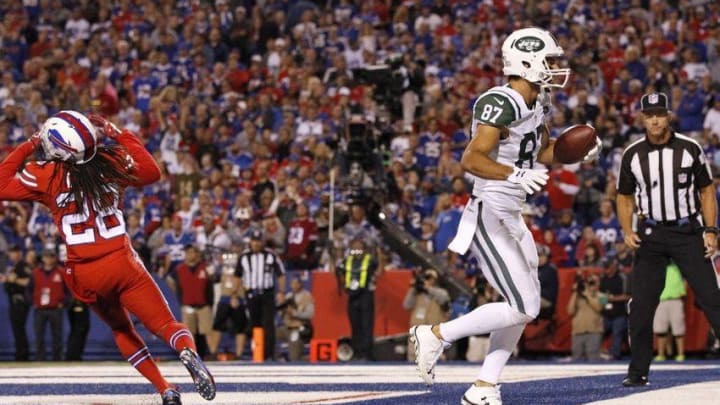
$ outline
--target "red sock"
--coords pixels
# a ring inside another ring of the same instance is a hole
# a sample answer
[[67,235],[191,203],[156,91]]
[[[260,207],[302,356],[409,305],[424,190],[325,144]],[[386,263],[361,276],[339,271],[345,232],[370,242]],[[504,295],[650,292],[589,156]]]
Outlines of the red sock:
[[162,334],[162,338],[167,344],[178,352],[179,352],[186,348],[189,348],[195,352],[197,352],[196,346],[192,334],[183,323],[176,322],[172,322],[165,327]]
[[159,393],[163,393],[167,388],[174,388],[174,386],[165,380],[144,343],[134,329],[113,330],[115,341],[122,355],[127,359],[130,364],[138,370],[146,379],[150,381]]

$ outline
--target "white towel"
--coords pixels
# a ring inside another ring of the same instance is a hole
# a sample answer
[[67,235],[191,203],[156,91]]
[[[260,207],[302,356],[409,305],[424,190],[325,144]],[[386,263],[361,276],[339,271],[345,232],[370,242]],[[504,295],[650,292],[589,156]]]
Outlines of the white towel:
[[473,197],[467,203],[464,209],[458,228],[456,235],[448,247],[448,249],[461,255],[464,255],[467,251],[472,241],[476,230],[479,211],[479,207],[480,199]]

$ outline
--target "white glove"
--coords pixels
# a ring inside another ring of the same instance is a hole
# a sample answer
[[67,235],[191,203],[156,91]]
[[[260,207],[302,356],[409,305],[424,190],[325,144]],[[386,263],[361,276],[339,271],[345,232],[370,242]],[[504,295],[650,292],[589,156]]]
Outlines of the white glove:
[[540,190],[546,184],[549,177],[547,174],[547,169],[520,169],[514,166],[512,174],[508,176],[507,180],[513,183],[520,184],[527,194],[532,194]]
[[596,145],[583,157],[582,162],[588,162],[596,159],[600,153],[602,149],[602,142],[600,138],[596,136]]

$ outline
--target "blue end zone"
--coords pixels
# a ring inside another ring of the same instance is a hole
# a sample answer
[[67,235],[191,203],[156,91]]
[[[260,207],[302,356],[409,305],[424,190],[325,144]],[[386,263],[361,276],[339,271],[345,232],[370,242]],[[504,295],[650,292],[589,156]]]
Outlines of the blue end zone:
[[[598,375],[591,375],[580,377],[540,380],[503,384],[501,389],[504,403],[509,405],[516,404],[523,405],[534,404],[563,405],[578,404],[623,397],[636,393],[659,389],[665,389],[687,384],[720,380],[720,368],[710,368],[696,369],[689,368],[680,370],[665,370],[650,372],[651,386],[641,388],[627,388],[620,386],[624,374]],[[253,377],[266,377],[267,383],[218,383],[218,392],[235,393],[328,391],[333,392],[407,391],[426,392],[422,394],[372,400],[364,399],[355,403],[396,405],[405,404],[458,404],[460,398],[469,385],[456,383],[438,383],[429,389],[420,383],[376,383],[370,384],[359,381],[353,384],[352,366],[348,366],[347,375],[348,383],[332,384],[293,384],[280,382],[289,375],[279,375],[258,369],[258,374],[253,373]],[[102,383],[74,384],[32,384],[33,376],[28,376],[25,384],[2,384],[2,395],[34,395],[131,394],[153,394],[153,387],[146,383],[126,384],[106,384]],[[244,364],[233,366],[227,365],[218,370],[218,380],[222,380],[223,376],[232,376],[234,367],[242,368],[246,373],[252,369],[254,365]],[[180,384],[181,392],[195,392],[192,384]],[[708,366],[708,362],[691,362],[687,365],[694,364]],[[302,375],[302,369],[298,369],[298,375]],[[553,367],[563,367],[556,364]]]

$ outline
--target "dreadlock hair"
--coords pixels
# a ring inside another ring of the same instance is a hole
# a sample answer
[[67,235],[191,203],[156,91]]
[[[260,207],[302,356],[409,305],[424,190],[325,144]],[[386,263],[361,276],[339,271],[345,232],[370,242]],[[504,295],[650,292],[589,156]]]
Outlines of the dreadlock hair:
[[66,205],[75,200],[77,213],[83,213],[85,204],[82,202],[87,198],[94,209],[101,211],[110,207],[114,204],[122,188],[136,181],[137,177],[130,172],[133,163],[128,160],[127,150],[123,146],[115,144],[106,146],[98,146],[96,154],[91,160],[83,164],[77,164],[72,160],[58,162],[51,177],[55,178],[61,166],[69,177],[71,191],[61,203]]

